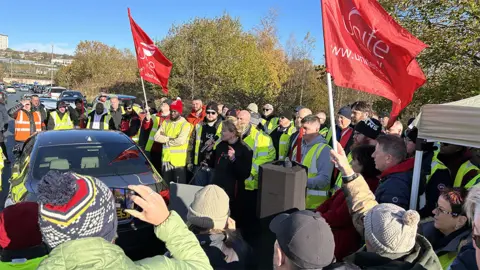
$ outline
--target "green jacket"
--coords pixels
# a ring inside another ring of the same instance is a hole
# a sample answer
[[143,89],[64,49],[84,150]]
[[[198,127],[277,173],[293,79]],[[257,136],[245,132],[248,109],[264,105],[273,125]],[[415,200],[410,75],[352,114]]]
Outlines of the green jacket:
[[102,238],[96,237],[85,238],[66,242],[56,247],[40,265],[38,269],[42,270],[71,269],[81,270],[82,269],[113,269],[117,270],[146,269],[212,269],[208,258],[203,250],[194,234],[190,232],[185,224],[176,212],[171,211],[169,218],[160,225],[155,228],[155,233],[157,237],[165,243],[173,258],[169,258],[161,255],[134,262],[127,257],[122,249],[118,246],[108,242]]

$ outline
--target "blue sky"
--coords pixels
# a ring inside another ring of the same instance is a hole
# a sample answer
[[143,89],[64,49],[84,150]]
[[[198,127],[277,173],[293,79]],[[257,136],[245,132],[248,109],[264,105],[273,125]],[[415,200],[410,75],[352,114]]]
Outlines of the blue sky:
[[26,0],[22,1],[14,0],[1,0],[0,7],[2,18],[0,25],[0,33],[9,35],[9,48],[27,50],[50,51],[50,44],[55,44],[55,51],[59,53],[73,53],[77,43],[82,40],[97,40],[116,47],[134,49],[127,14],[127,7],[131,8],[133,17],[136,21],[152,39],[161,40],[167,33],[172,24],[180,24],[186,22],[195,17],[206,17],[211,18],[222,15],[225,11],[234,17],[238,17],[247,31],[258,25],[261,18],[268,14],[269,9],[274,8],[279,13],[277,25],[281,44],[285,45],[291,34],[295,35],[297,41],[301,41],[308,31],[316,40],[316,47],[312,54],[317,64],[323,63],[323,37],[321,21],[320,0],[303,1],[283,0],[245,0],[241,1],[217,0],[178,0],[174,1],[156,0],[98,0],[66,1],[52,0],[42,1]]

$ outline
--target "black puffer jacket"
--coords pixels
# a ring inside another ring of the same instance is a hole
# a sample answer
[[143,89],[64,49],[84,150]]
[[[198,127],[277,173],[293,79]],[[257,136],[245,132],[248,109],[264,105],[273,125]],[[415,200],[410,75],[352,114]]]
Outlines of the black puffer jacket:
[[228,233],[228,241],[226,233],[207,234],[198,234],[196,235],[199,242],[210,261],[211,266],[215,269],[251,269],[251,265],[252,261],[248,261],[255,258],[252,253],[252,250],[244,240],[236,233]]

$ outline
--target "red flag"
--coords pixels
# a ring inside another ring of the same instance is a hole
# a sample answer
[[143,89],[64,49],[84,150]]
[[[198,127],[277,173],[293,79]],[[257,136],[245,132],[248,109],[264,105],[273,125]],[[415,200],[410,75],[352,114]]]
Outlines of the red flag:
[[161,86],[166,95],[168,92],[168,79],[172,68],[172,64],[155,45],[153,41],[149,37],[136,23],[131,16],[129,8],[128,13],[135,47],[140,75],[143,79],[150,82]]
[[411,102],[414,92],[425,83],[426,79],[415,57],[427,46],[394,21],[376,0],[322,0],[322,11],[327,71],[331,73],[336,85],[366,92],[381,96],[391,100],[393,104],[390,118],[396,118],[400,112]]

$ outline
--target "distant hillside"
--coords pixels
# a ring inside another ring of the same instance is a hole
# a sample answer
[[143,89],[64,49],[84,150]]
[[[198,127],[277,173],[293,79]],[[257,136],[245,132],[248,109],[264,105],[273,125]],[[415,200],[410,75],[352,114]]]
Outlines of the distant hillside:
[[[43,52],[37,52],[36,50],[30,51],[16,51],[9,48],[5,50],[0,50],[0,58],[9,58],[21,60],[27,60],[36,61],[37,63],[41,63],[50,64],[51,59],[52,57],[51,53]],[[53,57],[55,59],[71,59],[74,57],[73,56],[65,54],[55,54],[54,52]]]

